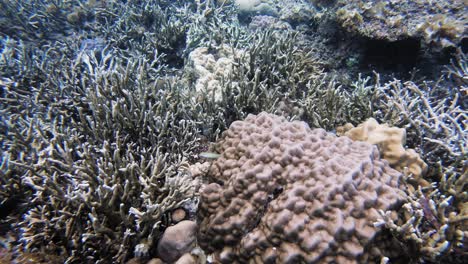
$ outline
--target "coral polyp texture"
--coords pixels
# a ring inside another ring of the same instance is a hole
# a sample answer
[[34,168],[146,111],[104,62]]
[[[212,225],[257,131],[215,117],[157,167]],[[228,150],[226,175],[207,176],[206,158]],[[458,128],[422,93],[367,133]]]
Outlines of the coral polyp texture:
[[396,211],[406,199],[401,174],[389,166],[387,161],[381,160],[376,147],[364,142],[355,142],[346,137],[338,137],[321,129],[310,129],[306,123],[297,121],[289,122],[285,118],[263,112],[258,115],[250,115],[243,121],[234,121],[213,149],[222,156],[214,161],[207,175],[216,181],[206,186],[201,192],[201,200],[198,212],[199,227],[198,242],[206,252],[213,253],[218,262],[225,263],[327,263],[336,261],[340,263],[377,262],[384,258],[398,255],[398,247],[384,230],[373,225],[380,217],[379,210],[385,211],[396,220]]

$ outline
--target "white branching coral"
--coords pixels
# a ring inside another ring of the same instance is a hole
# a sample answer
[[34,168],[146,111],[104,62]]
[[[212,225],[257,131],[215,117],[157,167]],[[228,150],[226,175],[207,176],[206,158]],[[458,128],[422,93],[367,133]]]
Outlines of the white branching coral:
[[401,125],[406,125],[407,131],[411,131],[411,141],[420,151],[430,170],[429,177],[436,179],[431,186],[417,188],[410,194],[410,201],[403,206],[404,210],[404,223],[391,222],[382,211],[382,220],[377,225],[384,225],[392,230],[395,236],[400,237],[403,241],[415,243],[423,259],[435,260],[448,255],[457,256],[462,252],[466,252],[466,241],[468,233],[468,194],[466,187],[468,183],[466,154],[468,134],[467,128],[468,124],[465,97],[467,81],[466,76],[466,57],[459,55],[446,70],[446,77],[448,81],[443,82],[444,78],[434,85],[425,84],[421,86],[413,82],[403,82],[396,80],[381,87],[384,104],[382,108],[384,115],[383,119],[390,120]]
[[[380,211],[382,218],[373,225],[390,229],[395,237],[408,243],[415,243],[423,258],[431,260],[434,260],[451,250],[456,250],[464,247],[464,242],[468,234],[464,222],[468,221],[468,216],[464,215],[459,215],[449,208],[455,198],[451,196],[447,198],[443,197],[438,191],[434,191],[427,199],[420,188],[409,197],[409,201],[402,206],[405,222],[401,223],[396,223],[396,221],[391,219],[390,212]],[[443,199],[438,205],[433,201]]]
[[433,156],[439,152],[445,153],[445,156],[450,156],[452,160],[462,158],[466,155],[467,141],[468,137],[467,128],[467,120],[468,112],[462,108],[462,87],[452,87],[446,90],[447,97],[440,99],[441,95],[437,93],[443,93],[441,88],[427,86],[421,87],[412,82],[403,82],[396,80],[382,87],[384,99],[387,103],[386,107],[395,111],[388,111],[386,115],[399,113],[396,118],[385,117],[385,119],[394,120],[400,120],[409,122],[413,128],[419,130],[420,141],[423,145],[419,146],[424,150],[425,157]]

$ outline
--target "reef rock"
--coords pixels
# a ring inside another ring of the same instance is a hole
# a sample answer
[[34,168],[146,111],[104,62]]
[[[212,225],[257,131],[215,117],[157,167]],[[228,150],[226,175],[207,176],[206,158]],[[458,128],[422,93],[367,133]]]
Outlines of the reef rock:
[[160,240],[158,244],[157,250],[159,258],[166,262],[172,263],[176,261],[183,255],[189,252],[194,248],[196,237],[195,235],[197,226],[195,222],[187,220],[184,220],[173,226],[168,227],[165,231]]

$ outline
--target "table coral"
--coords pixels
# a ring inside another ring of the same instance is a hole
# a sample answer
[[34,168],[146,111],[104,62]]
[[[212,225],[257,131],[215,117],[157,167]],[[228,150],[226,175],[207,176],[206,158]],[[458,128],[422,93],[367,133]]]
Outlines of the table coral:
[[399,253],[397,247],[390,239],[383,241],[384,232],[372,224],[380,217],[378,210],[391,211],[396,218],[395,211],[406,199],[400,173],[389,167],[387,161],[380,160],[377,148],[367,143],[353,141],[346,137],[337,137],[320,129],[310,129],[306,123],[297,121],[289,122],[285,118],[265,113],[250,115],[243,121],[234,122],[213,150],[222,155],[210,166],[209,176],[217,181],[206,186],[201,192],[201,200],[198,213],[199,226],[198,241],[202,248],[216,257],[222,263],[323,263],[334,261],[341,263],[355,263],[364,261],[379,261],[383,256],[390,257]]

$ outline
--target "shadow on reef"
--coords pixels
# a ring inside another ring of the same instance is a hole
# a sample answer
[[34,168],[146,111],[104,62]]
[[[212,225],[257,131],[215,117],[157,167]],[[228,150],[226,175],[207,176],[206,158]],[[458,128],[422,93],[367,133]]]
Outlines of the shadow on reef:
[[421,46],[419,40],[415,39],[408,39],[391,42],[385,40],[367,39],[364,43],[363,57],[359,66],[363,69],[368,68],[380,72],[384,71],[401,72],[410,72],[416,65],[421,58]]

